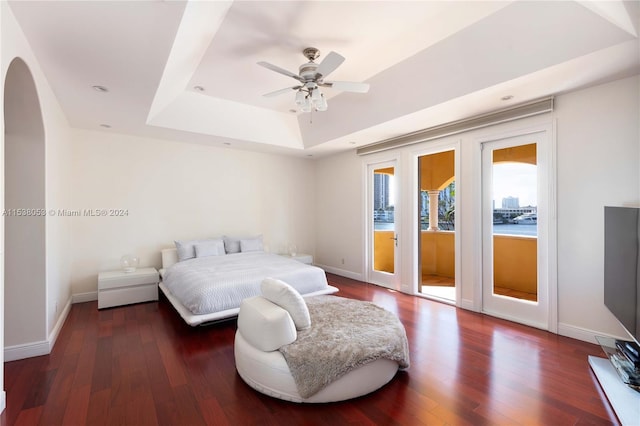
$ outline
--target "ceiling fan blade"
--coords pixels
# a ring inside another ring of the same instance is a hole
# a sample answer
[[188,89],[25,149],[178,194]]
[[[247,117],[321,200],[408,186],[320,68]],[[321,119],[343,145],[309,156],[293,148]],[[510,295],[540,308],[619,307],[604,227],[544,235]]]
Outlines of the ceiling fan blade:
[[367,83],[350,82],[342,81],[335,81],[331,82],[325,82],[320,85],[333,88],[339,90],[349,92],[362,93],[366,93],[369,91],[370,85]]
[[320,76],[325,77],[328,75],[341,65],[344,62],[345,58],[335,52],[331,51],[321,62],[316,69],[316,73],[322,75]]
[[299,89],[303,86],[293,86],[295,87],[290,87],[282,89],[272,92],[262,95],[265,97],[272,97],[277,96],[281,94],[283,94],[292,90],[294,90],[294,91]]
[[256,63],[259,65],[276,72],[293,78],[299,81],[303,82],[304,80],[298,75],[284,69],[275,65],[263,61]]

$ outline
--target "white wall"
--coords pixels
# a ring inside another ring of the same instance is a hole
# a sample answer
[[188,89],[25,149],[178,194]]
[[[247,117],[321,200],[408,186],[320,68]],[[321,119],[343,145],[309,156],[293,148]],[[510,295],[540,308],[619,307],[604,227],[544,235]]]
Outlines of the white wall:
[[637,76],[562,96],[557,99],[558,171],[558,252],[559,318],[561,332],[579,334],[580,329],[595,330],[603,333],[624,335],[603,303],[604,215],[603,205],[640,207],[640,188],[638,184],[640,165],[640,84]]
[[119,269],[120,256],[129,253],[138,255],[141,265],[160,267],[160,249],[173,246],[173,240],[212,237],[223,235],[242,236],[262,234],[270,252],[285,252],[288,244],[297,244],[299,252],[314,254],[315,242],[315,163],[310,160],[230,149],[144,138],[94,131],[74,130],[73,135],[73,209],[125,209],[128,215],[123,217],[72,217],[72,284],[74,294],[88,293],[87,297],[97,290],[97,274],[100,270]]
[[[40,213],[45,212],[45,137],[38,98],[30,71],[22,60],[16,59],[10,65],[5,82],[4,185],[4,208],[9,211],[27,209]],[[9,302],[5,308],[5,347],[46,340],[46,285],[46,265],[45,216],[41,214],[27,215],[8,214],[4,217],[5,225],[4,243],[6,248],[4,271],[5,297]]]
[[317,162],[315,191],[317,199],[316,250],[316,264],[323,266],[326,270],[345,276],[360,280],[364,279],[363,271],[364,257],[363,252],[364,226],[364,193],[361,182],[363,174],[362,160],[353,150]]
[[[412,152],[429,146],[460,143],[461,174],[458,179],[460,202],[459,220],[463,231],[460,253],[462,261],[461,279],[463,306],[479,305],[479,295],[473,294],[479,257],[474,234],[478,215],[466,206],[478,206],[476,179],[481,165],[473,163],[479,155],[477,140],[485,136],[542,123],[557,122],[558,277],[559,333],[590,341],[596,333],[623,335],[623,331],[603,304],[603,205],[640,205],[639,164],[640,153],[639,116],[639,77],[635,76],[573,93],[557,96],[555,113],[470,132],[415,146],[398,149],[386,154],[400,158],[400,165],[410,172]],[[363,162],[367,160],[351,151],[318,160],[317,169],[318,221],[317,225],[316,258],[331,271],[347,276],[365,277],[364,264]],[[411,291],[415,263],[404,259],[401,291]],[[411,256],[412,234],[403,231],[401,252],[405,258]],[[401,195],[408,199],[413,196],[413,190],[405,188]],[[405,211],[411,206],[405,203]],[[404,182],[412,181],[405,176]]]
[[[3,1],[0,5],[0,60],[3,60],[0,64],[0,89],[3,99],[0,103],[0,117],[3,117],[0,121],[0,165],[4,165],[4,89],[6,73],[4,58],[2,54],[5,37],[4,33],[6,26],[4,23],[7,14],[6,9],[6,5]],[[4,221],[0,220],[0,348],[4,348],[4,324],[5,323],[4,294]],[[3,412],[6,406],[6,394],[4,388],[4,367],[0,371],[0,413]],[[4,209],[4,167],[2,167],[2,173],[0,173],[0,206]],[[0,350],[0,364],[4,364],[4,352]]]
[[[39,98],[45,134],[45,204],[47,209],[63,205],[70,201],[71,188],[68,171],[71,167],[69,153],[70,145],[68,124],[55,97],[7,3],[3,1],[0,5],[1,33],[1,80],[0,93],[5,94],[5,81],[8,67],[14,58],[19,57],[27,64],[33,76]],[[37,324],[44,339],[15,349],[8,357],[3,353],[0,357],[0,362],[9,359],[49,352],[67,312],[63,309],[70,301],[70,254],[67,248],[70,222],[56,218],[46,217],[46,273],[45,296],[46,310],[44,322]],[[4,265],[4,220],[2,220],[2,231],[0,238],[2,245],[0,264]],[[4,200],[4,158],[2,164],[0,200]],[[4,275],[0,283],[0,294],[4,295]],[[2,144],[1,151],[4,152],[4,125],[1,130]],[[0,327],[3,333],[5,320],[3,311]],[[3,301],[2,305],[12,303],[11,299]],[[2,347],[6,345],[2,334]],[[3,382],[0,371],[0,387]]]

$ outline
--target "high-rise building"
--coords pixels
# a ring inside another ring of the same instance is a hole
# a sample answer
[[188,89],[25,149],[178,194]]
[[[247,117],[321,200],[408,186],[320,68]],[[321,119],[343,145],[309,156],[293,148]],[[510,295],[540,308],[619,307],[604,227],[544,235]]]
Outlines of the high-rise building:
[[378,173],[374,173],[374,210],[386,209],[389,205],[389,175]]
[[429,213],[428,206],[429,196],[427,191],[422,190],[420,193],[421,200],[420,207],[420,216],[423,217],[427,217]]
[[510,196],[509,197],[503,198],[502,201],[502,208],[505,209],[516,209],[520,208],[519,203],[519,198]]

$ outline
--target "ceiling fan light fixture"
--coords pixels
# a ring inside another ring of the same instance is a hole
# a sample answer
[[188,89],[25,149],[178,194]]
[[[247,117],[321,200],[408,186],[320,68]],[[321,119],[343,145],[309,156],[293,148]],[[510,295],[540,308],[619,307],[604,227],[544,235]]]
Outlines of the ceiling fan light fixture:
[[328,107],[328,103],[327,103],[326,99],[322,93],[320,101],[316,103],[316,107],[317,111],[323,112],[321,111],[326,111]]
[[305,94],[302,90],[298,90],[296,93],[295,100],[296,105],[301,106],[304,104],[305,100]]
[[315,103],[317,103],[321,101],[322,97],[322,95],[319,89],[317,87],[311,91],[311,100]]
[[307,112],[311,112],[312,107],[311,102],[311,101],[307,95],[301,107],[301,111],[306,113]]

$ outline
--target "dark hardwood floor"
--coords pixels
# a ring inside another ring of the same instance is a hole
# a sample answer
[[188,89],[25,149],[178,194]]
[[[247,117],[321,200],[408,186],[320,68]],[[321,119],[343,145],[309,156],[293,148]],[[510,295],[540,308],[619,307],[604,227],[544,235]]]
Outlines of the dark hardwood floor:
[[329,274],[331,284],[339,287],[341,296],[373,301],[398,315],[406,327],[411,349],[411,367],[377,392],[346,402],[317,405],[301,405],[277,400],[258,393],[247,386],[235,372],[233,350],[235,321],[197,328],[186,325],[166,300],[99,311],[95,302],[74,305],[51,355],[5,363],[5,384],[7,392],[7,408],[0,418],[2,425],[79,425],[121,424],[212,425],[348,424],[377,425],[461,424],[550,425],[617,424],[617,420],[588,365],[587,355],[602,355],[598,346],[419,298]]

